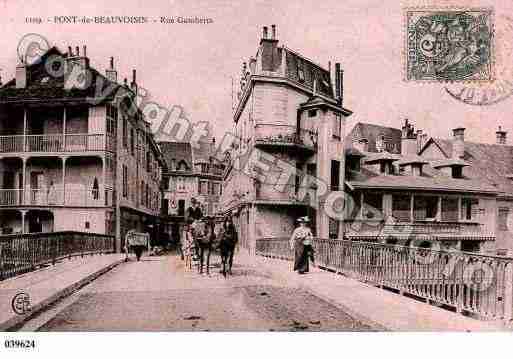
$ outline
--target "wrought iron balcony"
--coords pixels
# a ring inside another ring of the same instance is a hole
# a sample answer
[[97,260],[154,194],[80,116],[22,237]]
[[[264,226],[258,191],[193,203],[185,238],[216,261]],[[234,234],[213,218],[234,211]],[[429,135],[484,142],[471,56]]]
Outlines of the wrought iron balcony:
[[352,220],[346,221],[346,235],[349,237],[373,237],[377,238],[390,236],[403,237],[439,238],[445,240],[466,238],[480,240],[493,240],[493,234],[487,233],[483,228],[482,224],[474,222],[425,222],[395,223],[391,224],[378,220],[366,219],[368,220]]
[[45,153],[77,152],[100,151],[115,151],[114,137],[103,134],[47,134],[45,135],[16,135],[0,136],[0,153],[32,152]]
[[66,191],[63,190],[62,186],[56,186],[52,188],[34,189],[29,188],[25,189],[0,189],[0,207],[15,207],[19,206],[26,207],[38,206],[49,207],[55,206],[82,207],[104,207],[113,205],[113,189],[107,188],[103,191],[99,189],[95,189],[77,188],[70,185],[66,187]]
[[297,148],[311,153],[316,151],[317,145],[317,133],[313,131],[305,129],[298,129],[297,127],[293,126],[277,124],[259,124],[255,126],[255,144],[259,146],[275,147],[276,146],[293,146]]

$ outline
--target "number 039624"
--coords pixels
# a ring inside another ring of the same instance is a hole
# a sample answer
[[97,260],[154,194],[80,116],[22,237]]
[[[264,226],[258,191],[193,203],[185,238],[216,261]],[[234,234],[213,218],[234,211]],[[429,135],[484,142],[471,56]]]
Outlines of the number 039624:
[[36,345],[35,340],[21,340],[15,339],[17,340],[11,339],[6,339],[4,342],[4,347],[8,349],[34,349]]

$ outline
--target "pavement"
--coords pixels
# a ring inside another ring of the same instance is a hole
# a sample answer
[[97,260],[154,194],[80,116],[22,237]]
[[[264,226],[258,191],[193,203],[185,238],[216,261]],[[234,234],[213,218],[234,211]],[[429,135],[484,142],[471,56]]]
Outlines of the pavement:
[[[0,331],[7,331],[21,325],[33,316],[61,298],[66,296],[88,283],[120,263],[124,260],[124,256],[117,254],[98,255],[66,259],[53,265],[20,275],[0,282]],[[21,314],[17,314],[13,308],[13,298],[20,293],[27,293],[30,304],[30,310],[23,310],[23,303],[19,305]]]
[[[219,272],[219,259],[214,255],[210,276],[183,268],[183,261],[174,255],[146,257],[139,262],[133,261],[125,263],[122,254],[100,255],[63,261],[55,265],[0,282],[0,330],[86,331],[167,330],[194,331],[200,330],[317,331],[461,331],[504,331],[505,327],[499,323],[477,320],[330,272],[315,268],[305,275],[299,275],[291,270],[292,262],[269,258],[250,256],[241,251],[235,255],[233,275],[225,279]],[[14,312],[11,300],[22,291],[30,296],[31,311],[21,315]]]
[[240,253],[236,260],[250,266],[259,268],[263,271],[267,272],[287,283],[304,289],[321,298],[341,308],[353,317],[384,329],[392,331],[414,331],[418,332],[433,331],[486,332],[507,330],[503,323],[492,321],[483,321],[475,319],[386,290],[334,273],[317,268],[311,269],[307,275],[299,275],[292,270],[292,262],[283,260],[258,256],[251,256]]
[[239,262],[234,265],[232,276],[225,278],[219,273],[220,265],[218,256],[212,257],[210,274],[199,274],[196,269],[190,270],[184,268],[184,262],[174,255],[144,257],[140,262],[132,261],[117,266],[57,305],[53,314],[35,324],[29,323],[19,330],[26,331],[169,331],[358,331],[372,331],[376,329],[350,316],[343,310],[299,288],[277,281],[267,273]]

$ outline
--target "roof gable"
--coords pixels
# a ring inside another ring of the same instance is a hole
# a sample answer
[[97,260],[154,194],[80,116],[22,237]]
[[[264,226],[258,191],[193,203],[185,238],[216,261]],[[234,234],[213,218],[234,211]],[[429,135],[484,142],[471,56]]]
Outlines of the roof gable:
[[390,152],[395,153],[401,153],[401,141],[402,133],[400,129],[367,123],[358,122],[346,137],[346,142],[356,142],[362,139],[367,139],[368,143],[368,152],[377,152],[376,143],[378,136],[383,135],[385,140],[385,149]]

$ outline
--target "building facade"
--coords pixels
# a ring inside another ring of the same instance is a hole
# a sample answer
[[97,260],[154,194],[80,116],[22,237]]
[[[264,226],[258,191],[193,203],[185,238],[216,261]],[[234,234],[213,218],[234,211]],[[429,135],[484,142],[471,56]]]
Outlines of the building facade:
[[[352,205],[348,210],[345,236],[349,239],[384,242],[477,252],[496,253],[499,248],[503,254],[508,247],[507,213],[510,207],[507,173],[511,168],[511,148],[503,144],[494,145],[469,143],[464,140],[464,128],[454,128],[452,140],[429,138],[420,130],[416,131],[407,120],[401,130],[364,123],[357,123],[346,139],[346,186],[353,200]],[[497,179],[502,174],[502,186],[498,186]],[[493,156],[498,156],[502,162],[492,161]]]
[[134,71],[131,85],[118,83],[113,58],[104,76],[91,66],[84,47],[81,55],[78,47],[65,53],[54,47],[44,54],[38,62],[31,64],[24,63],[22,58],[16,69],[16,77],[0,87],[0,227],[3,234],[14,233],[47,232],[68,230],[111,234],[117,236],[117,250],[122,247],[121,239],[128,229],[146,230],[155,225],[160,209],[160,176],[163,163],[161,155],[141,112],[136,106],[137,84]]
[[269,32],[264,26],[262,38],[255,57],[250,58],[249,64],[244,63],[234,116],[234,140],[226,155],[230,163],[225,173],[220,212],[233,214],[240,236],[242,246],[253,252],[257,238],[290,236],[299,216],[309,215],[312,219],[314,231],[320,236],[327,237],[331,234],[337,238],[343,230],[338,221],[333,222],[323,209],[327,196],[332,192],[341,191],[344,178],[344,164],[343,147],[345,118],[352,113],[342,106],[343,89],[342,84],[343,73],[338,63],[333,73],[283,45],[279,45],[274,24]]
[[186,211],[192,204],[192,198],[198,201],[204,215],[213,216],[218,213],[219,200],[223,190],[222,182],[225,164],[214,156],[215,150],[215,140],[199,142],[196,146],[188,142],[158,142],[166,163],[166,169],[162,176],[162,219],[167,228],[166,232],[175,237],[182,232],[186,217]]

